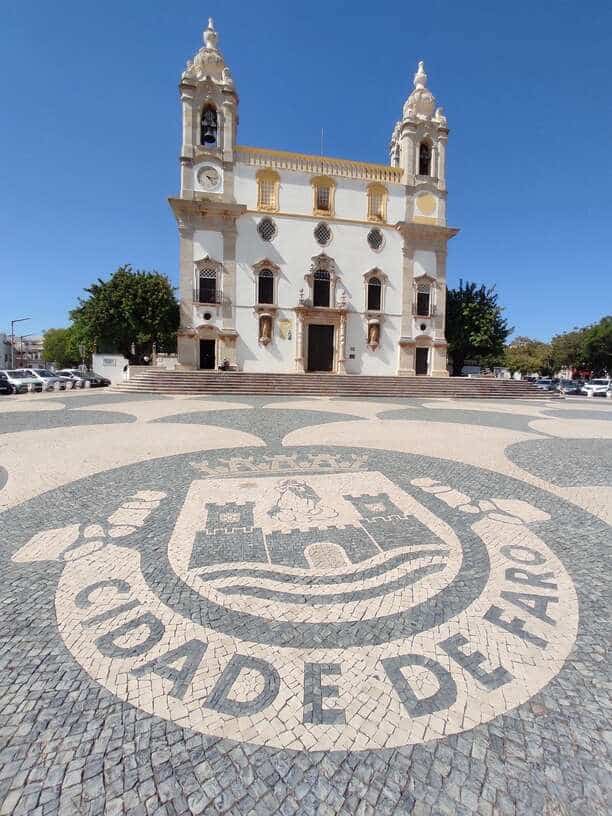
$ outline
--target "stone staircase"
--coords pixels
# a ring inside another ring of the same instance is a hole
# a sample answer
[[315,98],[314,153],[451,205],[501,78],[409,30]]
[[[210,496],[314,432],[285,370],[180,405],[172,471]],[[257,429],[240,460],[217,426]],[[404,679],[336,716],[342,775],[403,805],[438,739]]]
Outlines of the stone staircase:
[[238,372],[170,371],[148,367],[130,367],[130,382],[114,386],[114,390],[122,392],[194,395],[214,395],[321,396],[338,397],[445,398],[548,399],[556,397],[556,393],[539,391],[533,383],[489,378],[447,378],[311,374],[261,374]]

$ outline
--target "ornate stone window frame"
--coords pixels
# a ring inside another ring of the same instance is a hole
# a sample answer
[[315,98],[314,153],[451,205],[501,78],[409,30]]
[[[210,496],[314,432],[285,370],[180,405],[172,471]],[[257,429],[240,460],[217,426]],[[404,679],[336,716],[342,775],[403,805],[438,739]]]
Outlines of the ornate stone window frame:
[[[426,320],[434,317],[436,313],[438,281],[431,275],[425,274],[414,279],[413,284],[413,314],[416,319],[422,318]],[[417,311],[417,303],[418,293],[425,293],[429,294],[429,315],[419,315]]]
[[[363,274],[363,280],[364,312],[367,317],[372,317],[379,316],[385,311],[385,295],[388,282],[388,276],[378,267],[374,267]],[[368,308],[368,293],[369,283],[372,278],[377,278],[381,284],[381,296],[380,309],[376,310],[372,310]]]
[[[275,318],[278,307],[278,280],[280,273],[280,267],[269,259],[265,258],[252,265],[252,269],[254,274],[254,309],[258,324],[258,340],[261,345],[266,346],[272,342]],[[273,281],[273,303],[259,303],[259,279],[260,273],[265,270],[271,271]]]
[[194,291],[193,302],[199,304],[204,302],[200,300],[200,279],[206,277],[211,277],[214,272],[215,282],[215,290],[216,294],[214,303],[219,305],[222,301],[223,281],[223,266],[221,262],[206,254],[200,259],[194,262]]
[[314,303],[314,276],[317,271],[324,271],[329,274],[330,290],[329,307],[315,307],[318,308],[336,308],[336,291],[339,278],[336,264],[333,258],[323,252],[311,257],[311,263],[309,272],[304,277],[308,286],[310,303]]
[[[268,258],[264,258],[252,265],[254,277],[254,302],[256,309],[273,310],[277,310],[278,296],[278,281],[281,271],[279,266]],[[264,270],[268,270],[272,273],[273,279],[273,304],[260,304],[258,299],[259,297],[259,275]]]
[[[373,183],[367,186],[367,220],[377,223],[386,223],[387,219],[388,191],[386,187],[379,183]],[[375,206],[376,197],[380,196],[380,208]]]
[[[381,328],[384,318],[385,298],[385,294],[388,282],[388,277],[380,268],[374,267],[363,274],[364,315],[366,327],[366,339],[368,347],[374,352],[380,345]],[[374,278],[379,280],[381,289],[380,296],[380,309],[377,310],[369,309],[368,295],[370,281]]]
[[[275,171],[269,168],[266,168],[258,171],[256,175],[257,189],[257,209],[264,212],[272,212],[274,213],[279,211],[279,201],[280,175]],[[264,184],[273,184],[271,203],[264,194]]]
[[[327,176],[316,176],[310,179],[313,191],[313,215],[322,216],[333,217],[335,210],[335,192],[336,184],[334,180]],[[318,207],[319,202],[318,190],[322,188],[328,189],[328,196],[329,206],[327,209]]]

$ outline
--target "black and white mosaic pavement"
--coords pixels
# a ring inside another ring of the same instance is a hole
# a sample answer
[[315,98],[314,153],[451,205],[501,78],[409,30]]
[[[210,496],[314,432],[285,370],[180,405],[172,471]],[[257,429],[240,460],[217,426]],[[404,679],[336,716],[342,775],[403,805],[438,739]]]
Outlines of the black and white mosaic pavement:
[[93,394],[28,395],[0,401],[0,494],[3,580],[0,590],[0,814],[164,814],[440,814],[541,814],[567,816],[608,813],[610,788],[609,576],[612,510],[612,406],[602,400],[555,403],[264,398],[173,398],[97,392]]

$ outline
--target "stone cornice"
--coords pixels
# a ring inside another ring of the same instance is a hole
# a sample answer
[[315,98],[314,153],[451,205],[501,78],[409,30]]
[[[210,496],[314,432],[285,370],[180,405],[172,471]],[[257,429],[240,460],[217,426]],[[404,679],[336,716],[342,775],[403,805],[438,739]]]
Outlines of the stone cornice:
[[435,241],[442,241],[446,242],[458,234],[460,230],[456,228],[438,225],[415,222],[399,222],[395,224],[395,228],[401,233],[403,237],[416,240]]
[[246,206],[236,203],[212,200],[201,198],[195,199],[187,199],[170,197],[168,200],[171,207],[178,222],[183,222],[188,221],[194,218],[213,217],[224,219],[234,220],[246,211]]

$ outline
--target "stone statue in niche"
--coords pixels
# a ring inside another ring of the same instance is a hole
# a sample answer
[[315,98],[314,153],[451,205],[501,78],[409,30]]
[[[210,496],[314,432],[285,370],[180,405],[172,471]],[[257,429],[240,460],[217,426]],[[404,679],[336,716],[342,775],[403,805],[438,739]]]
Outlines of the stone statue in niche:
[[373,322],[368,324],[368,344],[371,348],[375,348],[379,345],[380,339],[380,324],[377,322]]
[[270,315],[263,315],[260,317],[259,334],[259,339],[261,344],[266,345],[270,343],[272,338],[272,319]]

